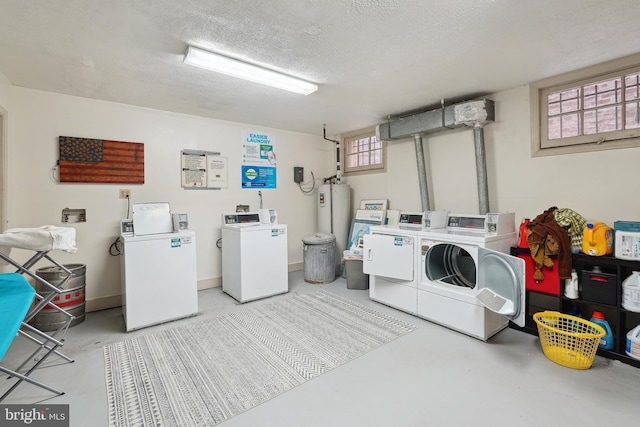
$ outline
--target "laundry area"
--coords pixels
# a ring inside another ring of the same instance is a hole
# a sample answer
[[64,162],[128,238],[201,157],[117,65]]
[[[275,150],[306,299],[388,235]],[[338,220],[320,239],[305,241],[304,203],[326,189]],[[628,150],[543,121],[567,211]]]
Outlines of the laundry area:
[[94,5],[87,3],[6,1],[0,7],[0,170],[0,316],[0,425],[110,426],[374,426],[475,425],[510,426],[627,424],[640,417],[640,201],[634,192],[640,149],[640,58],[634,30],[640,11],[630,0],[542,2],[469,1],[363,1],[245,4],[202,1]]

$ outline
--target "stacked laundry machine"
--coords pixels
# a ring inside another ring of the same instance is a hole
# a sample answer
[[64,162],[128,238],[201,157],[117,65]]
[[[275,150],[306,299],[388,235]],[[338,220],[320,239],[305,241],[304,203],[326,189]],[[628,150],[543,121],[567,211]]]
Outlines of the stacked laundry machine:
[[484,215],[444,214],[431,212],[424,213],[421,223],[415,220],[410,224],[400,224],[394,227],[386,226],[371,227],[370,234],[364,238],[364,272],[370,275],[370,298],[374,300],[485,341],[507,326],[509,320],[524,327],[525,311],[525,277],[524,260],[508,255],[510,247],[516,243],[515,217],[513,213],[489,213]]

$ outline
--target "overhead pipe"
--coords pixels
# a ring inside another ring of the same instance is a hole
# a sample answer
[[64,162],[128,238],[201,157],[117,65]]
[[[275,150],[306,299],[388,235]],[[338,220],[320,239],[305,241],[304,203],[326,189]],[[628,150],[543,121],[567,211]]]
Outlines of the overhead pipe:
[[485,124],[494,121],[494,103],[490,100],[481,100],[477,101],[468,101],[447,106],[441,103],[441,108],[404,116],[398,116],[378,125],[376,131],[380,140],[395,140],[408,138],[416,134],[424,134],[450,130],[465,126],[473,126],[477,123]]
[[430,210],[430,204],[428,194],[428,190],[426,168],[425,164],[423,146],[422,135],[418,134],[414,134],[414,142],[416,154],[418,173],[419,184],[421,200],[422,211],[426,211]]
[[482,125],[476,124],[473,129],[474,142],[476,165],[479,207],[479,213],[482,215],[486,214],[490,212],[489,203],[487,174],[486,159],[484,139],[484,134]]
[[340,184],[341,176],[340,153],[340,141],[336,140],[333,140],[326,137],[326,125],[323,124],[323,134],[324,140],[332,142],[336,144],[336,176],[335,174],[336,180],[336,184]]
[[479,204],[479,214],[485,214],[489,212],[489,205],[485,149],[484,142],[483,125],[494,121],[495,117],[494,103],[490,100],[468,101],[444,107],[444,100],[441,100],[441,108],[394,118],[377,126],[376,133],[379,140],[391,140],[404,139],[413,135],[416,151],[421,199],[423,210],[430,210],[428,196],[427,182],[422,143],[422,135],[446,130],[450,130],[464,126],[472,126],[474,130],[474,141]]

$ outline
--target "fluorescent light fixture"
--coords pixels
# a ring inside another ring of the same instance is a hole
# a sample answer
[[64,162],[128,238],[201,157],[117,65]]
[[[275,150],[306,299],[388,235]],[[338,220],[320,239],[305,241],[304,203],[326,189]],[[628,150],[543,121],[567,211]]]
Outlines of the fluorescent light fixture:
[[318,88],[316,84],[305,81],[274,71],[228,57],[215,53],[203,50],[189,45],[185,54],[184,63],[235,77],[278,88],[305,95],[315,92]]

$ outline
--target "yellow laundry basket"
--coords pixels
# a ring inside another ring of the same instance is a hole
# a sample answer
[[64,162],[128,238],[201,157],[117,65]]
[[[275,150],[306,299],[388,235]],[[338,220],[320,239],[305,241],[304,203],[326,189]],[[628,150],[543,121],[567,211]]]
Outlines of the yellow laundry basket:
[[600,340],[605,334],[604,329],[595,323],[573,316],[553,311],[545,311],[534,314],[533,318],[537,324],[542,349],[545,356],[554,362],[563,366],[575,369],[590,369],[596,354]]

